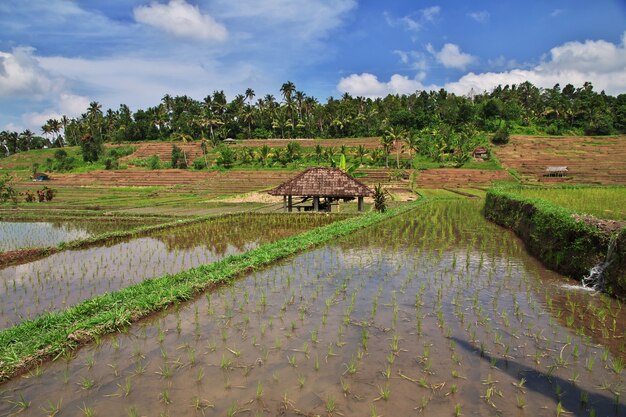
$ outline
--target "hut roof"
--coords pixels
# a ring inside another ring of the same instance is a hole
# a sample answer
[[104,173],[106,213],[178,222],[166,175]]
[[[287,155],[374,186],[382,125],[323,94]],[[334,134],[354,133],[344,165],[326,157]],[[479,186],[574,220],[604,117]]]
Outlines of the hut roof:
[[487,153],[487,149],[484,147],[478,147],[472,152],[475,154],[485,154]]
[[568,171],[568,167],[566,166],[549,166],[545,168],[548,173],[555,173],[566,172]]
[[348,175],[338,168],[321,168],[309,168],[292,179],[269,191],[270,195],[314,196],[338,197],[373,196],[373,191],[368,187]]

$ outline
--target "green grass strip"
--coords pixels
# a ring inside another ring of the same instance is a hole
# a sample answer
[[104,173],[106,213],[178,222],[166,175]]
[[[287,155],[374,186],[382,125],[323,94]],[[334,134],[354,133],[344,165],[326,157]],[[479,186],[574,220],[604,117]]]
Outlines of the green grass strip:
[[174,274],[146,280],[141,283],[87,300],[62,312],[49,313],[32,320],[28,320],[0,332],[0,381],[6,380],[50,358],[56,358],[64,353],[92,340],[97,336],[117,331],[140,319],[180,301],[188,300],[215,284],[227,284],[246,272],[269,265],[275,261],[319,245],[411,210],[431,199],[423,199],[405,204],[383,213],[372,212],[340,221],[274,242],[263,245],[246,253],[229,256],[219,261]]

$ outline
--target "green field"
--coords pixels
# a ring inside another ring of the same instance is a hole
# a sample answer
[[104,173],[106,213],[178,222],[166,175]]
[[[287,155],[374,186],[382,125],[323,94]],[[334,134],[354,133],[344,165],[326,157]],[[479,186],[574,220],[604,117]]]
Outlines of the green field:
[[589,214],[600,218],[616,220],[626,220],[626,187],[557,187],[553,188],[521,188],[513,192],[526,197],[535,198],[546,200],[581,214]]

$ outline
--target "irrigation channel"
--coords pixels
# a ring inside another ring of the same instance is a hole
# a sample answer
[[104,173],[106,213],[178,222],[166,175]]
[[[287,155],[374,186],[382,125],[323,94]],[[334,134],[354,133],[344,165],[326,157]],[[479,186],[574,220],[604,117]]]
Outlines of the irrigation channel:
[[[73,305],[80,301],[140,282],[146,279],[174,273],[218,260],[226,256],[247,251],[259,245],[317,227],[345,217],[320,215],[287,217],[279,215],[236,215],[176,228],[171,228],[152,233],[148,236],[111,242],[107,245],[59,252],[43,259],[20,265],[7,267],[0,270],[0,330],[48,311],[56,311]],[[31,224],[22,223],[29,231]]]
[[28,222],[0,221],[0,252],[2,252],[31,247],[44,247],[55,246],[63,242],[67,242],[86,238],[103,233],[135,227],[140,224],[138,221],[111,221],[69,220],[67,221],[34,221]]
[[563,286],[567,279],[547,270],[527,254],[515,235],[483,220],[479,201],[434,202],[332,243],[289,258],[200,297],[133,325],[124,333],[108,337],[1,385],[0,414],[47,415],[159,416],[234,415],[452,416],[456,415],[497,416],[603,416],[626,415],[623,388],[625,314],[619,304],[600,295]]

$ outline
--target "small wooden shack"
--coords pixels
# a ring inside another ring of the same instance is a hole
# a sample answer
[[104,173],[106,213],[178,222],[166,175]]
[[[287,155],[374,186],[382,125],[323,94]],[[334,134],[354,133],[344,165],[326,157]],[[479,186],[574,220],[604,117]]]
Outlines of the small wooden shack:
[[[307,169],[292,179],[269,191],[269,195],[283,196],[283,211],[292,212],[294,207],[293,197],[299,197],[303,198],[295,206],[298,210],[329,211],[332,203],[341,200],[348,201],[358,197],[358,211],[364,211],[364,197],[373,196],[374,192],[370,188],[348,175],[339,168],[325,168],[318,167]],[[308,201],[312,201],[312,205],[302,205]]]
[[486,148],[484,147],[478,147],[473,151],[472,156],[477,159],[487,159],[488,157],[488,152]]
[[546,174],[544,175],[551,177],[562,177],[567,175],[568,173],[568,167],[566,166],[550,166],[546,167]]

